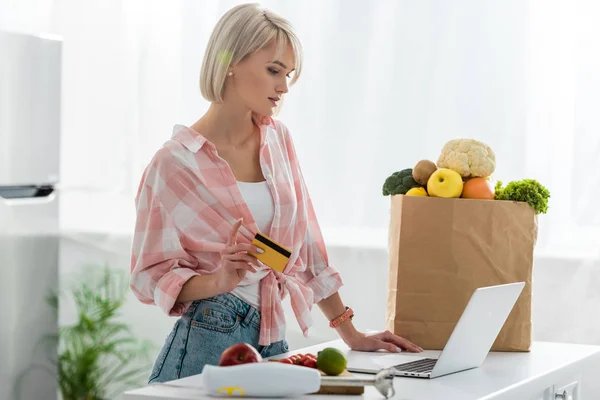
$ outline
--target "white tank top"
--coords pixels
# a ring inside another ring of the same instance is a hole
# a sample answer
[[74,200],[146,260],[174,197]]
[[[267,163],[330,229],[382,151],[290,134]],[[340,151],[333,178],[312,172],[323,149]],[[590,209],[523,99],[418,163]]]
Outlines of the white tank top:
[[[238,181],[238,186],[260,231],[268,235],[274,216],[274,202],[267,182],[242,182]],[[231,292],[236,296],[260,311],[260,280],[266,275],[265,271],[257,273],[248,273],[245,279]]]

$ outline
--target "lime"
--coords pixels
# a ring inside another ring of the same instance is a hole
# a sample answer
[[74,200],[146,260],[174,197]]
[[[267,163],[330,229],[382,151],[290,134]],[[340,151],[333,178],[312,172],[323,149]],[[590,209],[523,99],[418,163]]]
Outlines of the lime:
[[341,351],[335,348],[328,347],[322,350],[317,353],[317,365],[318,369],[322,371],[327,375],[337,376],[342,373],[345,369],[347,364],[347,360],[344,355]]

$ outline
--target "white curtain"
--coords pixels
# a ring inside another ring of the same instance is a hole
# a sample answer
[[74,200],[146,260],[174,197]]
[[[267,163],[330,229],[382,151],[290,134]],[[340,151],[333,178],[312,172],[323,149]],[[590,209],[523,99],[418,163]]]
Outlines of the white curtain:
[[[533,177],[548,187],[552,194],[549,213],[541,216],[537,251],[539,256],[598,260],[600,252],[600,214],[597,210],[600,188],[600,52],[597,39],[600,35],[600,5],[596,0],[420,1],[315,0],[298,2],[270,0],[260,2],[289,19],[296,28],[305,48],[304,76],[290,91],[280,117],[290,127],[326,239],[332,244],[385,246],[389,212],[389,199],[381,194],[382,183],[390,173],[411,166],[422,157],[436,160],[446,140],[468,136],[488,143],[497,152],[496,178],[505,181]],[[199,70],[207,39],[218,18],[228,9],[242,1],[174,0],[0,0],[0,29],[61,34],[64,42],[62,165],[62,225],[65,231],[88,231],[130,235],[134,221],[133,197],[143,169],[159,146],[170,137],[174,123],[192,124],[208,107],[198,89]]]
[[[280,118],[291,128],[325,236],[334,243],[385,242],[390,199],[381,196],[381,184],[390,173],[411,166],[421,158],[436,159],[444,143],[451,138],[472,137],[488,143],[497,153],[497,180],[535,178],[548,187],[552,195],[549,213],[540,217],[539,254],[597,258],[600,247],[600,216],[595,207],[600,196],[600,77],[600,52],[598,47],[600,7],[595,0],[559,1],[528,0],[494,1],[314,1],[293,2],[272,0],[261,3],[288,18],[294,24],[305,47],[305,74],[287,97]],[[241,1],[77,0],[3,1],[0,7],[0,27],[23,31],[56,33],[64,37],[63,127],[61,177],[63,192],[63,228],[70,230],[94,230],[129,233],[134,225],[133,198],[142,170],[158,147],[170,137],[173,123],[192,124],[209,106],[199,94],[198,83],[199,68],[208,36],[220,14]]]

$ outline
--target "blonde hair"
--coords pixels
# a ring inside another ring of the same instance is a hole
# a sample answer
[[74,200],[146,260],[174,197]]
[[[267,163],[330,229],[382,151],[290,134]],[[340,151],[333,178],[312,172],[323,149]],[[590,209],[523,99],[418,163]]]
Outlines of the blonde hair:
[[265,48],[273,42],[276,44],[276,58],[282,54],[288,43],[292,46],[295,58],[295,71],[289,85],[294,84],[300,76],[302,64],[302,50],[300,42],[291,25],[287,20],[268,10],[260,8],[258,4],[251,3],[237,6],[225,13],[217,23],[211,35],[205,52],[200,74],[200,87],[202,96],[207,100],[213,102],[223,102],[223,90],[228,68],[236,64],[255,51]]

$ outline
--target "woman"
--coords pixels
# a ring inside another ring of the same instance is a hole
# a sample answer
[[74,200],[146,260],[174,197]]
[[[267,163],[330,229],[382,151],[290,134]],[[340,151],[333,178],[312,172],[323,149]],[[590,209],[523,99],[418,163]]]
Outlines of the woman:
[[[142,303],[159,305],[169,316],[180,316],[155,361],[149,382],[162,382],[200,373],[205,364],[217,364],[223,350],[237,342],[247,342],[256,347],[263,357],[276,355],[287,351],[284,314],[281,301],[289,294],[295,316],[305,336],[311,323],[310,309],[316,303],[347,345],[354,350],[371,351],[383,349],[393,352],[402,349],[419,353],[421,348],[387,331],[369,336],[357,331],[351,322],[352,310],[344,305],[338,293],[342,281],[337,271],[330,265],[312,204],[304,182],[289,132],[282,123],[271,118],[289,87],[300,77],[302,62],[301,46],[289,23],[274,13],[247,3],[231,9],[218,22],[210,38],[201,70],[200,84],[202,95],[211,102],[210,110],[191,126],[175,126],[172,138],[157,152],[144,172],[136,198],[137,218],[131,266],[131,289]],[[249,254],[262,252],[250,243],[258,231],[293,251],[283,274],[271,269]]]

